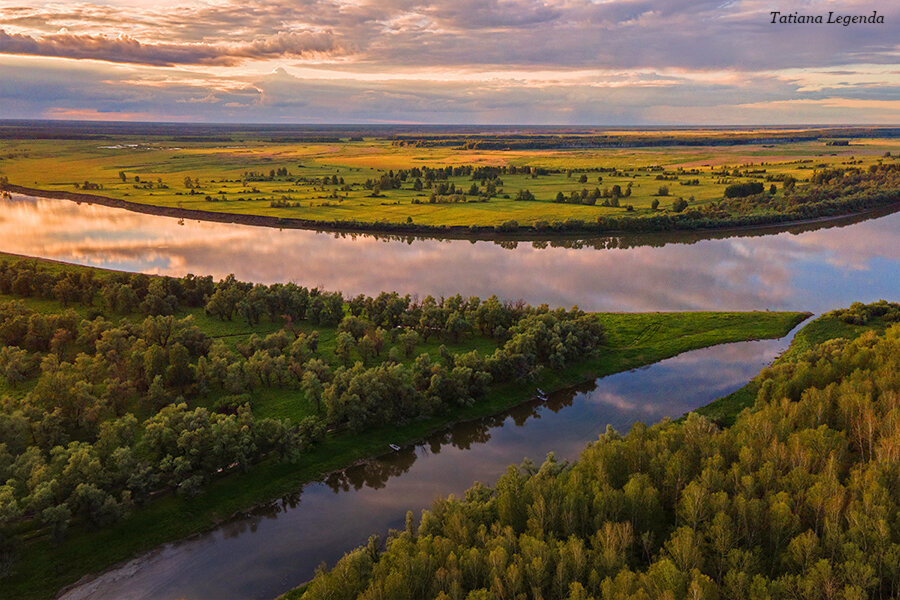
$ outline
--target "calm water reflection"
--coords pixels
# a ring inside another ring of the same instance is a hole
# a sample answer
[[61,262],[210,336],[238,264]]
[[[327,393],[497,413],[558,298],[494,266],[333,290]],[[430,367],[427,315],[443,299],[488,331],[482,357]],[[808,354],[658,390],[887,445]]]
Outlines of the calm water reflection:
[[540,463],[551,450],[560,458],[572,459],[609,424],[624,432],[636,421],[652,423],[669,416],[678,416],[740,387],[787,346],[788,339],[747,342],[690,352],[644,368],[603,378],[575,389],[555,394],[545,403],[526,404],[499,416],[460,424],[419,444],[334,475],[323,482],[308,485],[298,494],[276,501],[250,515],[196,538],[164,546],[70,592],[65,600],[86,599],[148,600],[269,599],[308,579],[321,561],[333,564],[345,551],[365,542],[369,534],[403,526],[405,511],[426,508],[434,498],[451,494],[461,495],[475,481],[493,483],[509,466],[529,457]]
[[770,235],[740,236],[697,241],[697,236],[606,238],[589,242],[608,249],[524,242],[499,244],[490,241],[440,240],[433,239],[400,241],[361,235],[353,236],[207,222],[185,221],[72,202],[15,196],[0,203],[0,250],[118,269],[180,275],[190,272],[221,277],[233,271],[241,279],[263,282],[289,281],[357,294],[393,290],[413,294],[498,296],[554,305],[578,305],[588,310],[796,309],[822,311],[856,301],[900,297],[900,258],[897,251],[900,213],[847,225]]
[[[103,207],[17,196],[0,202],[0,250],[104,267],[175,275],[235,273],[239,278],[260,282],[290,281],[356,294],[391,290],[420,295],[487,295],[596,310],[793,309],[821,312],[859,300],[900,299],[900,214],[824,227],[809,227],[768,235],[659,237],[605,238],[579,244],[469,242],[462,240],[405,240],[275,229],[206,222],[184,222]],[[588,387],[555,396],[546,404],[524,405],[507,414],[453,428],[425,442],[305,487],[301,492],[200,537],[161,548],[72,591],[66,598],[139,599],[270,598],[307,579],[322,560],[332,563],[344,552],[365,540],[369,533],[400,526],[406,510],[424,508],[438,495],[460,494],[476,480],[492,482],[510,465],[527,456],[539,461],[550,451],[569,459],[610,424],[623,431],[637,420],[651,423],[667,416],[678,416],[741,386],[788,344],[786,340],[749,342],[688,353],[647,368],[602,379]]]

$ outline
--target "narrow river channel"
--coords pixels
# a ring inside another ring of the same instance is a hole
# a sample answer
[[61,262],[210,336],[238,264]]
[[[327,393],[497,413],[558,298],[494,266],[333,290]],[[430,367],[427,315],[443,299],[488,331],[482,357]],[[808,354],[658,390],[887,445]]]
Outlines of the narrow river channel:
[[404,448],[305,487],[301,491],[202,535],[156,549],[69,591],[64,600],[207,600],[270,599],[309,579],[322,560],[331,565],[346,551],[365,542],[371,533],[385,534],[391,528],[402,528],[406,511],[426,509],[437,496],[460,495],[477,480],[491,485],[512,464],[520,464],[525,456],[540,464],[551,450],[559,460],[576,458],[582,448],[610,426],[625,433],[634,422],[654,423],[666,417],[676,417],[741,387],[789,344],[791,334],[783,339],[735,343],[689,352],[646,367],[602,378],[580,387],[551,395],[547,402],[522,405],[495,417],[458,424],[418,445]]

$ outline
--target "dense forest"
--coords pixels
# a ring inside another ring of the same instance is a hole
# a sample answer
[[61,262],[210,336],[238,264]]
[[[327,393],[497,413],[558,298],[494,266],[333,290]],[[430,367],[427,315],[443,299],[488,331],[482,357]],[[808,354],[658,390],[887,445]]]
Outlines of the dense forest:
[[625,435],[608,428],[572,465],[557,461],[551,454],[540,467],[528,461],[511,469],[492,487],[477,483],[461,498],[440,499],[417,520],[409,512],[404,530],[390,533],[385,549],[374,535],[367,546],[349,553],[330,571],[321,568],[310,585],[289,595],[309,600],[350,598],[507,599],[760,599],[764,598],[831,599],[896,598],[900,590],[900,328],[900,305],[881,302],[827,314],[821,330],[851,328],[850,336],[819,340],[805,351],[792,351],[761,374],[755,406],[742,412],[734,425],[724,429],[693,413],[683,421],[635,426]]
[[[87,270],[49,270],[34,261],[0,262],[0,293],[34,301],[54,300],[53,308],[35,309],[21,300],[0,301],[0,378],[4,387],[0,423],[0,564],[7,572],[15,555],[16,531],[38,523],[60,542],[72,522],[100,528],[118,521],[135,506],[171,489],[188,496],[198,494],[212,477],[271,457],[297,462],[330,430],[345,429],[356,432],[381,425],[403,423],[477,402],[493,384],[526,379],[543,368],[557,369],[597,352],[605,334],[597,318],[577,310],[559,310],[457,296],[417,301],[394,293],[345,299],[341,294],[287,284],[253,285],[228,277],[216,283],[211,277],[168,278]],[[175,316],[182,308],[201,308],[211,321],[243,320],[249,327],[263,319],[283,325],[266,336],[253,334],[229,346],[226,337],[211,337],[195,324],[193,315]],[[251,407],[266,390],[285,390],[298,420],[255,417]],[[456,351],[467,340],[475,340],[480,350]]]

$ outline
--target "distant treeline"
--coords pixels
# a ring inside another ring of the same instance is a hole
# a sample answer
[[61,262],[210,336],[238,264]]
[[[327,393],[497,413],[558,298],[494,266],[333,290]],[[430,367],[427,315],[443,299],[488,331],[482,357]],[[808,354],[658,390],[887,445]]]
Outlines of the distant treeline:
[[573,126],[346,125],[207,124],[28,120],[0,120],[0,139],[113,139],[124,136],[145,136],[185,142],[238,142],[252,140],[263,140],[275,143],[334,143],[346,140],[357,141],[366,138],[394,141],[423,146],[452,146],[488,149],[507,149],[581,147],[598,147],[730,145],[765,143],[779,143],[830,138],[896,137],[900,132],[900,128],[883,127],[813,128],[786,131],[775,128],[731,128],[665,129],[639,128],[611,136],[606,128]]
[[403,135],[392,138],[395,144],[422,147],[453,147],[470,150],[530,150],[685,146],[719,146],[792,143],[838,137],[862,138],[881,137],[895,137],[900,135],[900,128],[841,128],[798,131],[709,132],[699,133],[693,131],[649,134],[640,132],[611,134],[551,135],[544,134],[468,135]]
[[[377,223],[354,220],[331,221],[261,215],[239,215],[173,207],[156,207],[126,200],[58,190],[36,190],[7,183],[0,178],[0,190],[97,203],[153,214],[164,214],[178,217],[283,227],[288,226],[345,231],[473,236],[497,234],[539,235],[568,234],[596,235],[615,232],[640,233],[775,225],[819,218],[853,214],[900,203],[900,162],[872,164],[866,169],[855,167],[814,170],[808,184],[798,184],[791,176],[774,176],[768,179],[782,184],[782,192],[774,195],[772,187],[757,194],[758,185],[740,185],[732,191],[738,196],[696,207],[679,198],[675,199],[669,211],[655,211],[647,215],[635,214],[626,204],[624,214],[600,216],[593,220],[571,218],[558,221],[538,221],[532,224],[521,224],[514,220],[486,226],[434,225],[381,221]],[[485,190],[475,190],[485,199],[492,188],[502,183],[498,175],[530,173],[534,176],[549,173],[546,169],[535,167],[475,167],[463,165],[434,168],[420,167],[383,174],[380,179],[367,181],[363,187],[371,187],[374,195],[384,189],[394,189],[413,177],[423,188],[431,184],[435,201],[441,198],[436,192],[442,189],[450,190],[450,184],[440,182],[451,176],[468,175],[485,185]],[[590,201],[606,195],[585,190],[584,196]],[[469,190],[456,190],[456,195],[447,197],[464,199]],[[517,199],[534,199],[530,192],[524,190]],[[569,201],[558,196],[555,201]]]

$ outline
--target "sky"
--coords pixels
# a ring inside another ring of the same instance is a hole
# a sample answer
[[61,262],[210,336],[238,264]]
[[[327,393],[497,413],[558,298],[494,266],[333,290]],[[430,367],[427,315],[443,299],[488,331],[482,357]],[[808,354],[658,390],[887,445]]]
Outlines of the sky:
[[[55,2],[0,0],[0,118],[267,123],[352,123],[660,125],[900,124],[900,2],[873,0],[367,0],[263,0]],[[771,24],[773,10],[800,15],[882,15],[884,24]]]

